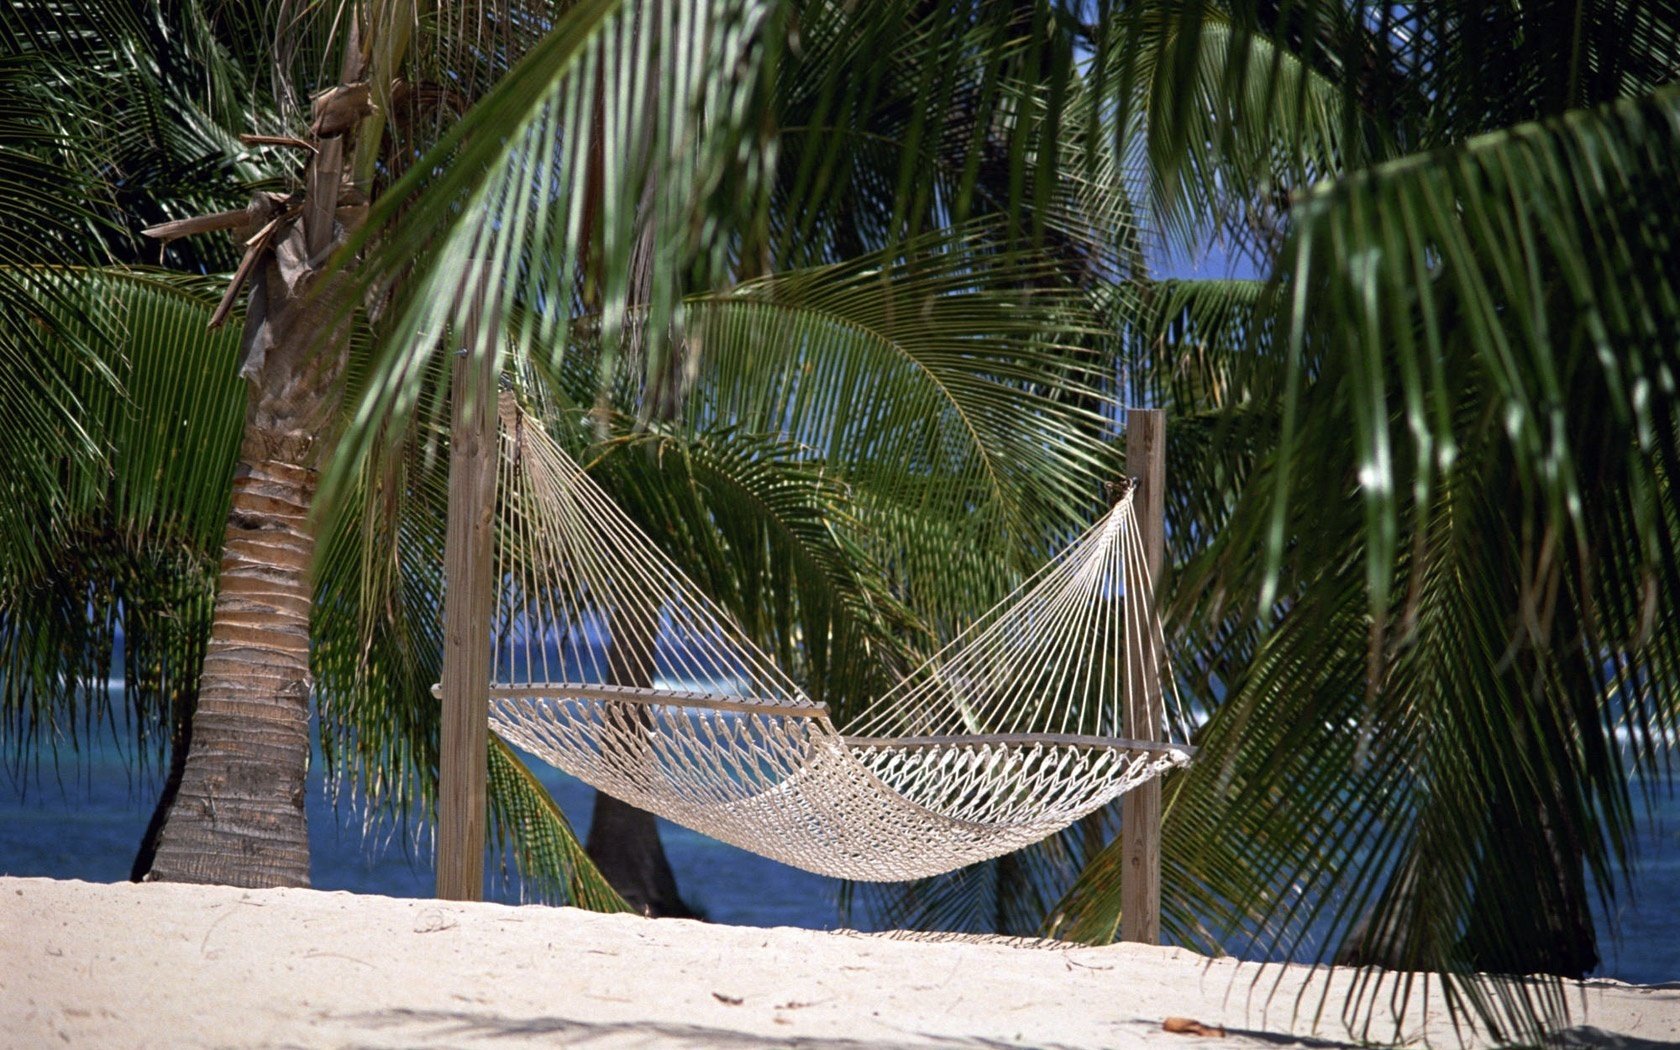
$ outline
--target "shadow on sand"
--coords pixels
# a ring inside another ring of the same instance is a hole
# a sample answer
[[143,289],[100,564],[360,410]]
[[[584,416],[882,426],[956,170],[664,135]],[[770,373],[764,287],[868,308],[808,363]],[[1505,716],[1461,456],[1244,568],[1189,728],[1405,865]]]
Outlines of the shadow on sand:
[[1582,1025],[1559,1031],[1547,1043],[1548,1050],[1629,1050],[1680,1050],[1680,1042],[1662,1041],[1608,1031],[1588,1025]]
[[[538,1039],[564,1046],[586,1046],[602,1040],[619,1045],[630,1039],[648,1045],[693,1048],[795,1048],[799,1050],[890,1050],[894,1048],[950,1047],[954,1050],[1000,1050],[1024,1045],[1018,1041],[905,1032],[901,1040],[890,1037],[863,1039],[795,1035],[779,1036],[756,1034],[735,1029],[652,1021],[587,1021],[561,1017],[510,1018],[487,1013],[401,1009],[364,1014],[336,1015],[335,1020],[356,1023],[371,1030],[404,1033],[419,1041]],[[1073,1050],[1063,1044],[1031,1043],[1047,1050]]]
[[[736,1029],[643,1020],[619,1021],[589,1021],[554,1016],[517,1018],[465,1011],[399,1009],[365,1014],[339,1015],[336,1020],[351,1022],[373,1031],[400,1032],[423,1041],[537,1039],[563,1045],[585,1046],[602,1041],[617,1044],[627,1039],[654,1045],[691,1048],[790,1048],[794,1050],[889,1050],[896,1047],[948,1047],[954,1050],[997,1050],[1024,1045],[1019,1038],[1010,1040],[948,1036],[906,1031],[902,1037],[860,1038],[755,1034]],[[1680,1050],[1680,1042],[1659,1041],[1582,1025],[1558,1031],[1545,1045],[1547,1050]],[[1321,1050],[1359,1046],[1355,1042],[1228,1027],[1227,1037],[1253,1044]],[[1048,1050],[1070,1050],[1064,1044],[1042,1043],[1023,1032],[1028,1044]]]

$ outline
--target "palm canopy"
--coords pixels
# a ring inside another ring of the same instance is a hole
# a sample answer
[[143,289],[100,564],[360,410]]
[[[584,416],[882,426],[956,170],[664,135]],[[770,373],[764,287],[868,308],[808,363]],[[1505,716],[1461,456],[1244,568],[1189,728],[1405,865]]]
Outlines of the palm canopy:
[[[1167,843],[1169,869],[1231,897],[1203,912],[1250,916],[1261,946],[1447,972],[1584,971],[1596,965],[1590,894],[1615,895],[1630,852],[1636,782],[1648,789],[1668,766],[1676,723],[1673,602],[1675,418],[1674,145],[1680,14],[1666,4],[1384,5],[1376,10],[1312,3],[1208,5],[1134,14],[1160,58],[1137,62],[1188,89],[1207,50],[1264,53],[1282,44],[1331,85],[1346,117],[1334,165],[1292,188],[1271,172],[1222,163],[1232,231],[1269,269],[1268,281],[1166,285],[1152,291],[1160,312],[1138,332],[1130,361],[1188,428],[1172,469],[1199,489],[1168,504],[1182,559],[1174,605],[1205,694],[1224,698],[1204,734],[1203,764],[1179,783]],[[1102,938],[1113,927],[1116,856],[1095,864],[1062,905],[1063,930]],[[1206,113],[1160,111],[1153,142],[1198,164]],[[1465,982],[1456,1007],[1500,1024],[1561,1002],[1490,999]],[[1259,189],[1288,191],[1288,218],[1258,238],[1248,203]],[[1323,133],[1279,121],[1281,145],[1309,156]],[[1243,126],[1256,114],[1252,100],[1234,96],[1214,116]],[[1483,45],[1496,38],[1516,54],[1490,63]],[[1389,990],[1372,981],[1365,1003]]]

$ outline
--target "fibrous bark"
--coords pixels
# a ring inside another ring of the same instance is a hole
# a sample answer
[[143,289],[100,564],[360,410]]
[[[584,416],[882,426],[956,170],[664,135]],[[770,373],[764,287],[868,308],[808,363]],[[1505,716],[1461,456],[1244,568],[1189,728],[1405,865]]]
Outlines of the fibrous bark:
[[[361,213],[357,207],[343,208],[344,134],[354,123],[319,120],[301,207],[276,214],[257,230],[243,230],[251,250],[239,274],[251,284],[240,371],[248,383],[248,405],[219,574],[217,599],[185,761],[161,822],[147,879],[255,886],[301,886],[310,883],[304,784],[309,756],[311,567],[317,538],[311,511],[340,398],[349,344],[346,280],[321,272]],[[255,212],[274,213],[265,197],[252,204]],[[343,95],[328,92],[337,115]]]

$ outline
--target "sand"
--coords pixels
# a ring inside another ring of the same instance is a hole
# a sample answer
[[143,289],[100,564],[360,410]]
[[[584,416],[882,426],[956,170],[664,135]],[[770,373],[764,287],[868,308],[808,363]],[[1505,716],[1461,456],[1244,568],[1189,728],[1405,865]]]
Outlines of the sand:
[[[1337,990],[1358,973],[1335,972],[1330,1009],[1314,1020],[1324,977],[1301,999],[1308,969],[1213,961],[1183,950],[1130,945],[1075,949],[738,927],[593,914],[571,909],[454,903],[308,891],[67,882],[0,878],[0,1046],[125,1046],[354,1047],[583,1045],[590,1047],[1152,1047],[1329,1046],[1358,1041],[1339,1016]],[[1680,1046],[1680,987],[1591,982],[1571,986],[1572,1015],[1564,1043],[1632,1047]],[[1457,1046],[1437,993],[1429,1018],[1416,1009],[1401,1020],[1401,1040]],[[1225,1038],[1168,1033],[1162,1023],[1173,1016],[1226,1028]],[[1393,1028],[1369,1033],[1387,1041]]]

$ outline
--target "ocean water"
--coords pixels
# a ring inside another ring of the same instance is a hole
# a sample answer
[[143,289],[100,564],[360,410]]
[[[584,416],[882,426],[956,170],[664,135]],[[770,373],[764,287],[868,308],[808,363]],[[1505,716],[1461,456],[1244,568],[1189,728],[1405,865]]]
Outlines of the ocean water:
[[[94,743],[61,751],[56,769],[50,758],[25,778],[0,774],[0,875],[47,877],[107,882],[125,880],[161,786],[162,774],[137,775],[129,762],[132,740],[111,741],[109,733]],[[826,929],[838,927],[838,881],[782,865],[662,820],[660,833],[686,902],[709,920],[728,924]],[[306,802],[313,888],[408,897],[432,897],[435,875],[429,842],[419,847],[387,829],[370,837],[363,834],[360,815],[345,804],[336,809],[326,791],[318,751],[309,778]],[[555,798],[580,837],[586,836],[593,792],[581,782],[525,754],[525,760]],[[499,873],[491,860],[488,899],[518,903],[518,882]]]
[[[0,875],[123,881],[150,815],[160,778],[136,776],[129,760],[133,741],[111,740],[109,733],[76,753],[65,747],[55,768],[50,758],[27,777],[0,775]],[[791,868],[662,821],[662,836],[684,898],[709,920],[728,924],[829,929],[839,925],[838,881]],[[1652,819],[1642,822],[1631,893],[1621,891],[1611,913],[1601,915],[1602,976],[1640,983],[1680,982],[1680,823],[1680,799],[1664,789]],[[356,813],[336,810],[326,796],[317,761],[307,800],[312,856],[312,881],[317,889],[429,898],[434,888],[430,852],[416,850],[400,838],[366,841]],[[585,785],[535,760],[531,763],[580,835],[586,835],[592,794]],[[517,886],[493,879],[492,899],[517,901]]]

